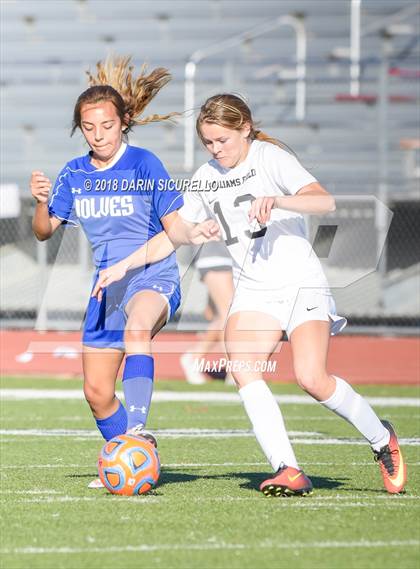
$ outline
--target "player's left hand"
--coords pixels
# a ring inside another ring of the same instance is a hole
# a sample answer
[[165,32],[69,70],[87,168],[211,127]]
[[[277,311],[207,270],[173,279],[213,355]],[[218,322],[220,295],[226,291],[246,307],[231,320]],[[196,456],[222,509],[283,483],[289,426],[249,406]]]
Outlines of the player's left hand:
[[267,223],[270,219],[271,215],[271,211],[275,205],[275,197],[260,197],[255,199],[252,203],[250,210],[248,214],[250,223],[255,219],[261,224]]
[[191,229],[190,236],[190,240],[192,244],[199,245],[211,241],[219,241],[221,238],[221,234],[219,224],[214,220],[211,219],[197,224]]
[[128,268],[124,262],[121,261],[107,268],[100,271],[99,275],[91,295],[91,297],[96,297],[99,303],[101,302],[103,295],[103,290],[109,285],[122,279],[126,275]]

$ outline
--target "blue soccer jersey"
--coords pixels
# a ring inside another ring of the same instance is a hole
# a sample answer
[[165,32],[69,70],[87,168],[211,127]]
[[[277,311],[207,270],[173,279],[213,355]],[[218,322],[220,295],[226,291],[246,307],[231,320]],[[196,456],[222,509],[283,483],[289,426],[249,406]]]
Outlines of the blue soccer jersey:
[[[90,162],[90,154],[72,160],[62,170],[56,181],[49,204],[50,215],[57,217],[65,223],[82,226],[91,244],[97,270],[94,277],[93,285],[100,270],[125,258],[163,229],[161,218],[184,205],[182,195],[172,187],[170,177],[157,157],[147,150],[123,144],[111,164],[104,169],[96,169]],[[83,329],[83,344],[98,348],[110,347],[124,350],[124,332],[127,316],[125,308],[128,302],[135,294],[144,290],[151,290],[159,293],[167,300],[169,319],[180,305],[180,293],[179,276],[175,253],[171,255],[159,262],[129,271],[125,277],[106,288],[101,303],[92,297],[87,307]]]
[[[49,204],[49,213],[67,223],[81,225],[92,247],[96,268],[101,269],[111,265],[128,256],[163,229],[161,218],[183,206],[183,196],[175,189],[171,189],[170,177],[159,159],[148,150],[123,144],[111,165],[102,169],[98,169],[90,163],[90,154],[69,161],[57,177]],[[178,276],[175,253],[167,258],[146,268],[149,278],[151,272],[174,271],[174,281]]]

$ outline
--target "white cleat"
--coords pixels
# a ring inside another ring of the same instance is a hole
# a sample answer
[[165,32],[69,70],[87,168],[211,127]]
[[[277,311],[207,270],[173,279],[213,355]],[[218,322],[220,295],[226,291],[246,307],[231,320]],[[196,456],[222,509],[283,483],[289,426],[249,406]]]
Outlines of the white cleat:
[[89,489],[98,489],[105,488],[105,487],[100,479],[101,478],[96,478],[89,483],[88,486]]
[[181,356],[180,361],[181,366],[183,370],[187,383],[194,385],[202,385],[208,382],[207,381],[205,375],[198,371],[195,367],[196,358],[190,353],[186,353]]
[[143,424],[139,424],[127,430],[126,434],[134,436],[141,437],[147,440],[156,448],[157,448],[157,441],[154,435],[149,431],[145,430]]

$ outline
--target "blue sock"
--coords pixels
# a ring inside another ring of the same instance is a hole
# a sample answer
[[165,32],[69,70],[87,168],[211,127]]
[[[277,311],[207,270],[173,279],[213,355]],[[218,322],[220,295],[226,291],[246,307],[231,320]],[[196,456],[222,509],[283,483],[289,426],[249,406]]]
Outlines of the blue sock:
[[125,433],[127,429],[127,413],[125,408],[119,400],[119,406],[116,412],[110,416],[104,419],[96,419],[97,426],[105,440],[108,441],[115,436],[120,435]]
[[153,357],[145,354],[134,354],[126,357],[125,366],[123,374],[123,386],[128,418],[128,429],[140,424],[145,427],[149,411],[153,389],[154,363]]

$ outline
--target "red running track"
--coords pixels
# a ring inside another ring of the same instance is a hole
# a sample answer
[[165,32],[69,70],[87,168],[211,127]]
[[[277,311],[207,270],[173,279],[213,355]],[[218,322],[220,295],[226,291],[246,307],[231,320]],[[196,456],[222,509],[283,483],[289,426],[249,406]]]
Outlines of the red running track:
[[[411,385],[420,383],[420,340],[415,338],[358,336],[346,336],[332,337],[328,362],[328,370],[356,384],[392,384]],[[0,331],[0,370],[3,375],[30,375],[70,377],[82,376],[80,333],[73,332]],[[153,350],[155,357],[156,378],[180,380],[184,378],[179,362],[179,355],[193,347],[198,337],[196,333],[162,332],[153,342]],[[289,343],[284,343],[272,359],[277,362],[275,373],[265,373],[266,380],[286,382],[294,381]],[[208,360],[218,360],[218,354],[210,354]]]

